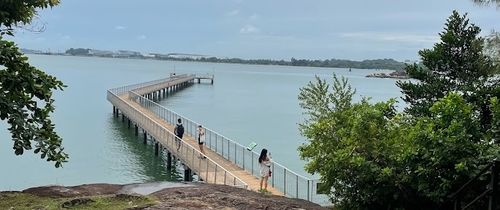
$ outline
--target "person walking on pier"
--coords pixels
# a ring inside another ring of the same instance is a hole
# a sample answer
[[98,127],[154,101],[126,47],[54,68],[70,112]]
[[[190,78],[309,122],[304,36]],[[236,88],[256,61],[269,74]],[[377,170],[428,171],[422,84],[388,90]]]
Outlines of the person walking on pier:
[[177,123],[174,129],[174,133],[178,138],[175,139],[177,147],[177,151],[179,151],[181,146],[181,140],[183,136],[184,132],[184,127],[183,127],[181,119],[179,118]]
[[205,141],[205,130],[200,124],[198,127],[198,134],[197,138],[200,151],[202,154],[201,158],[205,159],[206,157],[206,156],[203,145],[204,145]]
[[[258,160],[260,165],[260,173],[261,177],[260,184],[260,189],[259,191],[263,192],[267,192],[268,179],[271,175],[271,173],[272,173],[270,169],[271,167],[271,159],[270,152],[269,154],[266,148],[262,149],[262,150]],[[263,183],[264,185],[264,190],[263,187]]]

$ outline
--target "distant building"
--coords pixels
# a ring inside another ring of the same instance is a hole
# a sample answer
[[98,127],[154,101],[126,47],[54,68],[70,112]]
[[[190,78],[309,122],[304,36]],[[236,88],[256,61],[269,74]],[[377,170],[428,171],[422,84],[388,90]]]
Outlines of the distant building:
[[176,53],[170,53],[166,55],[168,56],[166,57],[170,58],[179,59],[195,59],[208,58],[211,56],[196,54],[192,54]]
[[142,54],[140,52],[125,50],[121,50],[117,51],[114,55],[114,57],[123,57],[127,58],[134,57],[142,57]]
[[39,50],[34,50],[22,48],[20,49],[23,54],[42,54],[43,52]]
[[90,49],[88,53],[88,55],[94,56],[105,57],[112,57],[114,53],[111,51],[102,50]]

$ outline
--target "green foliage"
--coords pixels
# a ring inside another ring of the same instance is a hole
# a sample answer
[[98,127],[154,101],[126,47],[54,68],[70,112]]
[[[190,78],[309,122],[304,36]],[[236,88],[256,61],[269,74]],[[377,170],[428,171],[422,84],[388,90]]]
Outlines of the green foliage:
[[[491,57],[495,63],[495,64],[500,65],[500,32],[492,31],[491,34],[485,37],[485,53]],[[497,73],[500,73],[500,71],[497,70]]]
[[55,167],[59,167],[69,157],[63,152],[62,139],[55,133],[54,126],[50,118],[50,113],[54,111],[52,95],[52,91],[58,89],[62,90],[64,86],[63,83],[52,76],[48,75],[32,66],[28,62],[28,58],[23,55],[13,42],[4,40],[3,36],[8,35],[13,35],[12,31],[14,27],[24,24],[28,24],[36,13],[36,8],[44,8],[58,4],[58,0],[2,0],[0,7],[0,29],[2,33],[0,35],[0,120],[6,120],[10,125],[9,131],[12,133],[13,147],[16,155],[22,155],[25,150],[30,150],[35,147],[34,153],[40,153],[42,159],[55,162]]
[[[394,108],[395,99],[371,104],[366,98],[356,103],[352,103],[353,92],[345,79],[340,80],[334,76],[333,87],[330,91],[329,86],[324,80],[318,80],[301,89],[299,97],[301,107],[305,109],[309,119],[300,125],[300,131],[309,141],[299,147],[301,158],[307,160],[306,169],[309,173],[319,173],[332,201],[341,209],[445,209],[450,207],[447,197],[472,177],[491,160],[499,156],[500,149],[497,144],[493,144],[490,137],[482,132],[478,117],[470,103],[457,93],[452,92],[435,102],[429,110],[429,115],[416,117],[396,112]],[[491,103],[496,116],[500,113],[497,99],[492,99]],[[481,179],[475,185],[485,184]],[[477,195],[473,189],[470,195]],[[494,123],[498,123],[498,117],[495,118]]]
[[[98,209],[102,210],[104,209],[108,210],[129,209],[142,209],[156,204],[157,198],[148,196],[147,197],[141,196],[112,195],[96,196],[76,197],[68,198],[55,198],[47,196],[38,196],[26,193],[21,193],[14,192],[10,193],[0,193],[0,209],[24,209],[28,210],[35,209],[68,209],[83,210]],[[89,201],[85,203],[77,203],[76,205],[66,208],[62,208],[65,202],[69,203],[73,200],[77,200],[78,199]]]
[[[351,104],[353,92],[345,79],[340,80],[334,76],[332,92],[328,94],[326,82],[318,79],[316,83],[309,83],[306,87],[301,89],[300,99],[302,107],[307,110],[311,118],[300,126],[301,133],[311,141],[299,147],[301,158],[308,160],[306,170],[310,173],[319,173],[326,189],[332,189],[331,196],[333,202],[343,207],[360,209],[379,203],[386,203],[393,200],[392,192],[398,189],[392,182],[395,178],[394,164],[401,160],[405,145],[398,143],[401,130],[396,129],[394,122],[401,119],[396,114],[393,106],[395,101],[383,102],[372,105],[365,99],[358,103]],[[328,99],[316,104],[317,98]]]
[[66,54],[75,55],[89,55],[90,49],[78,48],[71,48],[65,51]]
[[[319,173],[325,189],[336,206],[341,209],[452,209],[448,196],[457,190],[494,159],[500,157],[499,131],[500,127],[499,80],[494,74],[497,67],[483,52],[483,40],[476,37],[480,31],[478,27],[469,24],[466,17],[453,12],[441,37],[441,42],[435,45],[433,49],[420,51],[424,67],[413,65],[406,68],[410,76],[419,82],[399,82],[409,106],[405,113],[397,113],[394,108],[395,99],[385,102],[371,103],[365,98],[358,102],[352,102],[353,91],[345,78],[341,80],[334,76],[332,89],[327,82],[318,78],[300,90],[299,98],[300,104],[308,118],[299,128],[302,135],[309,141],[299,147],[301,158],[307,160],[306,169],[309,173]],[[481,193],[488,182],[483,176],[471,183],[469,188],[463,199],[470,201]],[[485,203],[480,203],[472,209],[485,209]]]
[[500,92],[499,88],[500,82],[499,78],[493,75],[498,69],[489,57],[483,53],[483,39],[479,38],[480,28],[470,23],[465,14],[462,16],[455,11],[448,19],[444,32],[440,33],[441,37],[441,42],[435,44],[434,48],[419,51],[424,67],[416,65],[407,66],[405,70],[410,77],[419,82],[405,81],[398,81],[397,85],[401,88],[404,95],[403,99],[409,104],[406,110],[409,114],[417,116],[428,116],[430,112],[429,108],[439,99],[451,92],[459,91],[464,96],[465,100],[474,104],[474,109],[479,111],[481,115],[481,123],[484,131],[490,126],[491,120],[491,112],[488,107],[488,99],[493,96],[499,96]]
[[[410,145],[404,165],[408,171],[408,185],[427,201],[443,208],[447,200],[447,196],[459,188],[478,173],[478,171],[499,155],[499,146],[491,143],[481,131],[479,120],[473,109],[473,105],[466,102],[463,97],[456,93],[451,93],[439,100],[430,108],[430,116],[420,117],[416,118],[416,122],[412,125],[407,135]],[[477,196],[478,192],[473,191],[468,194]],[[478,181],[477,185],[486,184],[482,181]]]
[[41,8],[41,9],[55,6],[55,5],[59,4],[60,0],[0,0],[0,35],[8,34],[13,35],[13,27],[29,24],[37,13],[37,9]]
[[495,6],[500,7],[500,0],[471,0],[475,3],[481,5],[497,5]]

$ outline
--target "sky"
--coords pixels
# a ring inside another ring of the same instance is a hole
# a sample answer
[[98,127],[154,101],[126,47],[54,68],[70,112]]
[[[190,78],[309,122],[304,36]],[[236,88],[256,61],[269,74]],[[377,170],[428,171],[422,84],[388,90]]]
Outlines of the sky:
[[407,59],[414,60],[418,59],[418,51],[425,48],[431,48],[439,39],[438,33],[442,31],[446,20],[455,9],[462,14],[467,12],[471,21],[483,29],[482,35],[487,35],[492,29],[500,30],[500,8],[476,6],[469,0],[309,0],[143,0],[61,0],[61,4],[53,8],[40,11],[32,26],[24,28],[44,29],[41,33],[30,30],[18,30],[13,40],[22,48],[63,52],[67,49],[80,47],[107,50],[131,50],[147,53],[190,53],[222,57],[277,59],[288,60],[293,57],[303,59],[328,59],[332,58],[357,60],[387,58],[391,58],[402,61]]

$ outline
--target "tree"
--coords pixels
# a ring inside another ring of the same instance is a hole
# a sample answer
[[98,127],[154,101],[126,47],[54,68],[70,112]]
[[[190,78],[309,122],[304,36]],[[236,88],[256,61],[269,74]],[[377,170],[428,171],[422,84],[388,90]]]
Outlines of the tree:
[[[408,109],[404,112],[398,113],[394,108],[394,99],[385,102],[371,103],[365,98],[358,102],[352,102],[354,92],[348,84],[347,80],[334,77],[332,87],[325,81],[318,78],[300,90],[299,101],[307,116],[306,120],[299,127],[301,134],[307,138],[307,142],[299,147],[300,156],[307,161],[306,170],[310,173],[318,173],[333,203],[340,209],[453,209],[448,196],[472,178],[492,160],[500,156],[500,107],[498,97],[498,82],[492,73],[496,67],[488,57],[483,54],[483,40],[476,37],[480,29],[469,24],[465,17],[455,12],[448,20],[445,32],[441,33],[441,43],[436,44],[433,49],[420,51],[424,67],[415,65],[407,67],[407,71],[417,79],[419,83],[399,83],[410,102]],[[488,182],[484,176],[470,183],[470,189],[462,198],[469,202],[481,193]],[[479,203],[476,209],[484,209],[484,203]],[[485,124],[485,115],[489,121]]]
[[308,143],[299,147],[301,158],[309,161],[306,165],[306,170],[310,173],[320,173],[324,189],[329,191],[331,199],[336,206],[342,209],[378,209],[389,203],[394,203],[395,199],[392,194],[397,191],[397,186],[392,183],[397,178],[394,173],[402,154],[407,149],[403,143],[398,144],[401,130],[397,129],[393,121],[398,120],[395,114],[394,100],[372,104],[365,99],[358,103],[352,103],[352,97],[355,92],[348,84],[346,79],[339,79],[334,75],[332,89],[325,81],[318,78],[315,83],[310,82],[307,86],[300,90],[299,98],[301,107],[305,109],[309,119],[300,125],[301,134],[309,139]]
[[[309,173],[320,173],[324,189],[329,192],[332,202],[340,209],[451,209],[448,196],[470,179],[491,160],[500,155],[499,145],[492,143],[493,138],[498,138],[498,131],[491,129],[486,133],[481,132],[479,120],[473,108],[474,105],[469,103],[457,92],[451,92],[431,105],[428,116],[413,116],[396,112],[394,108],[395,99],[371,104],[367,98],[353,104],[352,97],[354,93],[345,79],[340,80],[334,76],[332,89],[324,80],[317,78],[315,83],[310,83],[300,91],[299,98],[301,107],[306,110],[308,119],[300,125],[301,134],[309,140],[298,148],[302,159],[307,160],[306,169]],[[499,117],[498,99],[494,98],[490,104],[494,111],[493,126],[498,127]],[[472,186],[485,186],[486,182],[482,179],[473,182]],[[476,196],[480,193],[474,189],[467,196]]]
[[475,3],[481,5],[495,5],[500,6],[500,0],[471,0]]
[[65,87],[63,83],[52,76],[48,75],[32,66],[28,62],[28,58],[22,54],[17,46],[13,42],[5,40],[4,37],[9,36],[14,36],[14,28],[29,24],[37,13],[37,9],[41,9],[56,6],[60,0],[18,0],[14,1],[2,0],[0,6],[0,120],[6,120],[10,126],[9,130],[12,135],[13,144],[13,148],[16,155],[22,155],[24,151],[34,149],[35,154],[40,153],[42,159],[55,162],[55,167],[60,167],[62,163],[67,161],[68,155],[63,151],[62,140],[57,134],[54,129],[54,125],[50,118],[50,113],[54,111],[53,100],[52,95],[53,91]]
[[429,108],[439,99],[451,92],[459,91],[467,101],[475,105],[473,108],[479,112],[483,131],[488,129],[491,123],[491,111],[488,105],[489,98],[493,96],[500,96],[500,79],[494,75],[498,70],[498,66],[494,64],[490,57],[484,54],[483,49],[483,39],[477,36],[480,32],[480,28],[470,23],[465,14],[462,16],[457,12],[453,10],[453,14],[448,18],[444,32],[440,33],[441,38],[441,42],[435,44],[432,49],[426,49],[419,51],[424,67],[417,65],[409,65],[405,69],[410,78],[417,80],[419,82],[405,81],[398,81],[396,85],[401,88],[404,95],[403,100],[407,102],[409,106],[406,109],[407,113],[417,116],[428,116],[430,112]]
[[[492,31],[491,34],[485,37],[485,54],[489,55],[492,58],[496,65],[500,65],[500,32],[494,31]],[[499,73],[500,73],[500,72],[496,72]]]

